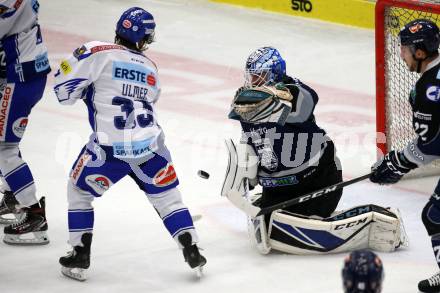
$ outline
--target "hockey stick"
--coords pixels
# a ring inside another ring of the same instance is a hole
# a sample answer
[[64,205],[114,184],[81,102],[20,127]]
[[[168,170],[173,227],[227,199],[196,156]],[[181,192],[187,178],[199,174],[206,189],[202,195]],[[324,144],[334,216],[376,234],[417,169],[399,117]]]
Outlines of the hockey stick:
[[350,185],[366,179],[370,177],[371,173],[358,177],[348,181],[342,182],[329,186],[323,188],[306,194],[299,197],[295,198],[267,207],[263,208],[258,212],[256,216],[268,214],[276,210],[281,209],[297,204],[305,202],[312,199],[320,197],[329,193]]

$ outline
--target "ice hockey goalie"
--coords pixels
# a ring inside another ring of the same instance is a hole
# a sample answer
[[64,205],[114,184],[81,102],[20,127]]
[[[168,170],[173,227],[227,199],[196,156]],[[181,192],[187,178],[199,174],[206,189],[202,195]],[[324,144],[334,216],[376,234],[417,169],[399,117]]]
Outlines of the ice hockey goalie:
[[268,216],[256,216],[259,210],[261,194],[252,194],[249,190],[249,183],[258,181],[258,157],[251,147],[245,144],[235,145],[230,139],[226,143],[229,154],[229,162],[222,190],[222,194],[236,206],[248,215],[248,230],[251,241],[260,253],[267,254],[273,249],[278,251],[295,254],[320,254],[344,252],[367,248],[382,252],[391,252],[400,247],[408,247],[408,239],[400,213],[398,209],[383,207],[371,204],[358,206],[342,211],[335,211],[328,217],[321,217],[314,215],[307,216],[283,210],[274,211]]

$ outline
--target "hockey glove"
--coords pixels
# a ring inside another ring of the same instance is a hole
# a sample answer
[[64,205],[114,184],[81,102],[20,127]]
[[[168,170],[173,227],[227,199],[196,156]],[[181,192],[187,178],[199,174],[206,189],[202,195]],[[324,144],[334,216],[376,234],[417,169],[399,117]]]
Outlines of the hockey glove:
[[260,87],[255,87],[240,89],[237,92],[231,107],[230,113],[228,115],[229,118],[248,123],[265,123],[274,122],[283,126],[292,108],[292,96],[288,90],[281,90],[271,86],[262,86]]
[[417,167],[417,165],[409,161],[402,152],[391,151],[387,154],[380,160],[373,165],[371,169],[372,173],[370,176],[370,181],[374,183],[385,184],[393,184],[397,182],[407,173],[411,170]]

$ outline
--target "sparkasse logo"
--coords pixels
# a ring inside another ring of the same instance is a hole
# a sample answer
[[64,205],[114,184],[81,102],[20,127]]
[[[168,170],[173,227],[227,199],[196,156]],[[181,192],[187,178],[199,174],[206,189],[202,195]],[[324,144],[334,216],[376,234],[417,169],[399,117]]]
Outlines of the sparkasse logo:
[[312,2],[309,0],[291,0],[292,5],[292,9],[296,11],[304,11],[308,13],[312,11],[313,7]]

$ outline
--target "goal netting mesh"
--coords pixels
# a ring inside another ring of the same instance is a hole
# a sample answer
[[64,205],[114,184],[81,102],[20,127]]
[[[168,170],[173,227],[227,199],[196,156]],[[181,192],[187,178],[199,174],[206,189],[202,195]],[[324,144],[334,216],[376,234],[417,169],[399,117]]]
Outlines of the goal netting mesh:
[[[376,34],[379,29],[383,30],[383,37],[384,39],[383,50],[378,47],[377,54],[383,54],[383,64],[377,63],[377,66],[383,66],[383,78],[378,78],[378,86],[383,89],[382,96],[378,95],[377,99],[378,107],[382,103],[384,109],[379,114],[384,117],[378,117],[384,125],[382,130],[378,128],[379,132],[384,132],[386,136],[386,151],[403,149],[408,143],[416,137],[415,133],[412,126],[412,113],[409,101],[409,94],[419,77],[419,74],[409,72],[408,68],[400,57],[400,48],[398,34],[401,28],[410,21],[421,18],[428,19],[440,24],[440,1],[401,1],[378,1],[378,4],[385,3],[382,10],[376,9]],[[409,177],[418,176],[427,176],[436,174],[440,174],[440,161],[436,161],[430,165],[411,172]]]

